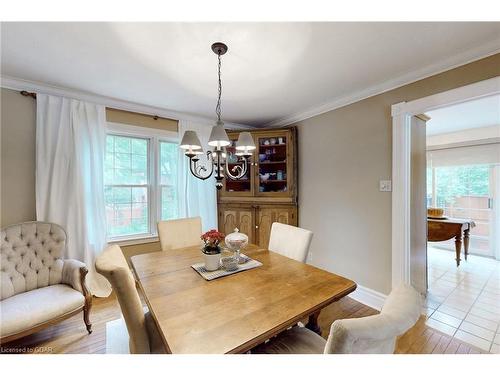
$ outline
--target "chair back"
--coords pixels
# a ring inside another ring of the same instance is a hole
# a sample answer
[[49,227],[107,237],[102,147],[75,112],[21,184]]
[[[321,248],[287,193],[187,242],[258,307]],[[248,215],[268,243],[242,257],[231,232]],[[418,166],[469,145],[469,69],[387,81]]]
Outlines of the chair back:
[[32,221],[13,225],[0,229],[0,300],[31,290],[61,283],[64,263],[63,258],[66,251],[66,231],[60,226],[53,223]]
[[157,226],[161,248],[163,251],[201,245],[202,223],[200,217],[189,218],[163,221],[158,222]]
[[272,251],[296,260],[305,263],[307,259],[310,244],[313,236],[313,232],[297,227],[276,222],[272,224],[269,244],[268,248]]
[[148,332],[146,326],[145,315],[142,306],[135,284],[135,280],[132,273],[122,252],[118,245],[113,245],[106,248],[96,259],[95,266],[97,272],[104,276],[110,283],[117,297],[127,328],[129,335],[129,341],[130,353],[134,354],[137,353],[144,354],[150,353],[150,349]]
[[380,314],[363,318],[343,319],[333,322],[325,349],[325,353],[356,354],[367,354],[371,353],[382,354],[390,354],[394,353],[396,341],[397,337],[403,334],[415,324],[421,314],[421,296],[414,288],[408,285],[403,285],[394,289],[387,298]]

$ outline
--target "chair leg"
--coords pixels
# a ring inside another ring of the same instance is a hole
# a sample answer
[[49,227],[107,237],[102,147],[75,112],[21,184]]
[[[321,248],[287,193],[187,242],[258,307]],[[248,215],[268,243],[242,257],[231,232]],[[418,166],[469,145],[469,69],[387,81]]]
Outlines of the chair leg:
[[85,282],[85,278],[88,272],[88,270],[85,266],[80,269],[81,282],[82,290],[85,300],[83,311],[83,317],[86,328],[89,334],[93,333],[92,332],[92,325],[90,321],[90,312],[92,304],[92,295],[88,289]]

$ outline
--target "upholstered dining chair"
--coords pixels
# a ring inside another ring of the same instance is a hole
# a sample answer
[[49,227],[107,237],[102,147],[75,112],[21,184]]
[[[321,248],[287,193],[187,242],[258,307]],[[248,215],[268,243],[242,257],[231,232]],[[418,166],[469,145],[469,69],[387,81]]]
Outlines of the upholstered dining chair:
[[200,237],[202,233],[202,223],[200,217],[189,218],[163,221],[158,222],[157,226],[161,248],[164,251],[200,245],[201,241]]
[[284,332],[268,342],[252,349],[252,353],[263,354],[368,354],[394,354],[396,340],[398,336],[402,335],[416,323],[421,313],[421,302],[420,295],[412,286],[402,285],[391,292],[384,305],[380,314],[361,318],[334,320],[327,340],[308,329],[304,327],[296,326]]
[[135,280],[132,273],[122,252],[118,245],[113,245],[106,248],[97,258],[95,264],[97,272],[103,275],[110,282],[118,300],[125,322],[129,337],[129,345],[130,353],[135,354],[160,353],[164,353],[164,347],[160,336],[157,330],[156,325],[149,312],[145,314],[135,284]]
[[310,244],[314,233],[308,230],[293,226],[276,222],[272,224],[269,244],[268,248],[272,251],[288,257],[301,262],[305,263],[307,259]]

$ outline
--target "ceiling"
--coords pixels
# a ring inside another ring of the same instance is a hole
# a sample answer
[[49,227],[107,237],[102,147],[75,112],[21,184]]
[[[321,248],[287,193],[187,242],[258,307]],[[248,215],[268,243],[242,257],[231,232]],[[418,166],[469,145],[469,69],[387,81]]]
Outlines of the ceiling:
[[425,113],[431,118],[426,124],[427,135],[434,135],[455,132],[463,130],[493,126],[500,126],[500,96],[497,95],[467,102],[442,108]]
[[69,88],[152,106],[213,118],[217,92],[217,59],[210,49],[212,42],[222,41],[228,44],[229,52],[223,56],[222,69],[223,90],[222,103],[223,118],[231,122],[259,126],[348,97],[402,77],[408,81],[413,73],[446,68],[458,62],[465,63],[471,60],[470,52],[466,61],[459,61],[464,52],[476,51],[483,56],[500,48],[500,23],[409,23],[1,23],[1,75]]

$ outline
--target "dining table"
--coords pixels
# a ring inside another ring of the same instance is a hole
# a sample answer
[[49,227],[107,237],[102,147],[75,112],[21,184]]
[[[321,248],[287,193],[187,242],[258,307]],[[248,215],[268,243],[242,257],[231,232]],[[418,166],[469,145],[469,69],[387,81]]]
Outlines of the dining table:
[[436,242],[445,241],[454,238],[455,240],[456,266],[459,267],[461,260],[461,253],[462,243],[463,241],[464,255],[466,262],[468,257],[470,232],[475,227],[475,223],[472,219],[449,218],[444,217],[434,218],[429,217],[427,221],[427,240],[430,242]]
[[208,281],[192,268],[193,264],[203,262],[203,255],[199,246],[142,254],[131,257],[131,264],[140,290],[148,307],[167,353],[180,354],[206,354],[245,353],[260,344],[302,321],[307,321],[306,327],[320,334],[318,319],[321,309],[353,292],[356,288],[356,283],[344,277],[295,260],[253,244],[247,246],[242,253],[260,262],[261,266]]

